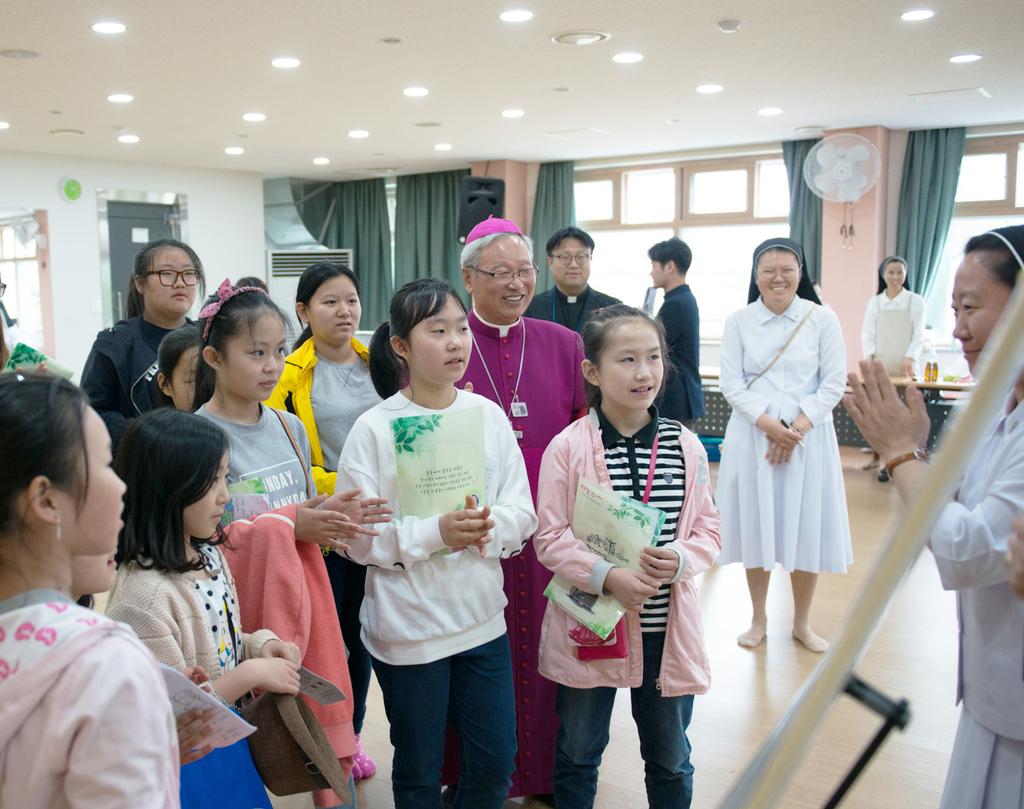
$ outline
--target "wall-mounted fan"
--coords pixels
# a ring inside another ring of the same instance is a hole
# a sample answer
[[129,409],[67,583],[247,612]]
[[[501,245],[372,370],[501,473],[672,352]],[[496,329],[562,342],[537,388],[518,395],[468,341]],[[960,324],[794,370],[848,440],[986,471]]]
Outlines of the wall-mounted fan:
[[852,250],[855,233],[852,212],[853,204],[876,185],[881,169],[881,159],[878,150],[869,140],[856,134],[844,133],[823,138],[808,154],[803,166],[804,181],[812,192],[826,201],[844,203],[844,219],[840,230],[843,247]]

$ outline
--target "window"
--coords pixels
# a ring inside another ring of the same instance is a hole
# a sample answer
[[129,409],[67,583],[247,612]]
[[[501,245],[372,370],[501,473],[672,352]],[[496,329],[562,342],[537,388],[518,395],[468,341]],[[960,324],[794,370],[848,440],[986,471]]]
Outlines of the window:
[[746,169],[697,172],[690,175],[689,205],[688,210],[693,214],[743,213],[747,211],[748,205],[747,193],[748,173]]
[[3,308],[0,314],[4,321],[4,331],[11,344],[23,342],[39,349],[45,349],[43,314],[37,253],[37,243],[34,236],[38,228],[35,218],[30,214],[14,220],[0,221],[0,279],[8,286],[0,304]]
[[577,220],[581,222],[602,221],[614,219],[614,184],[612,180],[591,181],[578,182],[574,183],[574,196]]
[[689,244],[695,257],[688,278],[700,305],[702,340],[719,340],[726,316],[746,304],[752,247],[767,237],[788,235],[789,188],[785,165],[781,156],[682,161],[658,166],[610,170],[578,171],[575,187],[576,218],[595,240],[591,282],[594,288],[640,307],[650,284],[647,250],[655,243],[677,235]]
[[1024,136],[969,139],[962,162],[954,212],[947,235],[935,282],[927,298],[926,321],[936,345],[949,345],[952,341],[953,318],[950,304],[954,275],[961,261],[963,248],[970,237],[999,227],[1024,224]]
[[640,224],[670,222],[676,219],[676,173],[671,167],[647,171],[632,171],[625,174],[625,223],[630,224]]
[[986,154],[966,154],[963,158],[955,199],[957,203],[981,201],[1003,201],[1006,197],[1007,173],[1007,153],[988,153]]

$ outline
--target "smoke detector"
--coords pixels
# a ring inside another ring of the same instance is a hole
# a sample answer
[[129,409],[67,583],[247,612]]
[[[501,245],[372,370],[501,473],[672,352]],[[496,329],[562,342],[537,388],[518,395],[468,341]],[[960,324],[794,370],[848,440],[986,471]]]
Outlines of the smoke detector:
[[597,44],[608,40],[611,36],[609,33],[595,30],[571,30],[557,33],[550,36],[550,41],[556,44],[575,46],[585,46]]
[[719,31],[726,34],[736,33],[741,28],[741,21],[738,19],[724,19],[717,22]]

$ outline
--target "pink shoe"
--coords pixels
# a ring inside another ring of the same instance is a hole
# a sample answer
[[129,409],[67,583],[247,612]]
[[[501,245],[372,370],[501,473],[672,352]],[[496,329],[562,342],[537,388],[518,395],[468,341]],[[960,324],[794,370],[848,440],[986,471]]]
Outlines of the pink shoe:
[[354,757],[352,774],[355,781],[358,782],[370,778],[375,774],[377,769],[375,763],[364,750],[361,744],[360,736],[356,734],[355,741],[356,743]]

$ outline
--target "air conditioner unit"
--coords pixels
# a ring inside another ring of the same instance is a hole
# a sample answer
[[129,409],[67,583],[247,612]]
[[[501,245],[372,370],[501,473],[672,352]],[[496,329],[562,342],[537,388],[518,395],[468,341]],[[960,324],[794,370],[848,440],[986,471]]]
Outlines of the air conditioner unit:
[[354,270],[354,249],[322,249],[320,250],[267,250],[267,273],[269,292],[274,301],[286,312],[290,315],[294,330],[293,338],[298,335],[300,323],[294,313],[295,297],[299,277],[307,267],[320,262],[330,262]]

